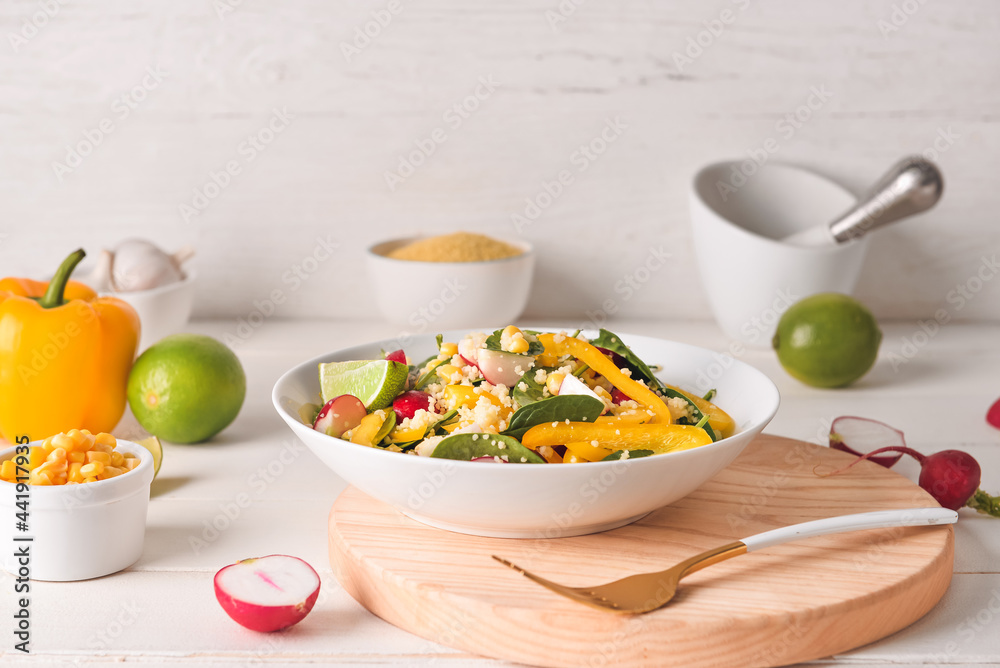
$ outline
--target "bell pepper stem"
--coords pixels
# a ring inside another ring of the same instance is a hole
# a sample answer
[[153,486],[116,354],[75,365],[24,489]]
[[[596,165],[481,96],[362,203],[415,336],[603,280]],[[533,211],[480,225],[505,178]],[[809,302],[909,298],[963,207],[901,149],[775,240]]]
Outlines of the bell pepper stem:
[[37,301],[45,309],[58,307],[65,304],[64,294],[69,279],[76,266],[83,260],[86,254],[82,248],[73,252],[62,262],[49,284],[45,294]]

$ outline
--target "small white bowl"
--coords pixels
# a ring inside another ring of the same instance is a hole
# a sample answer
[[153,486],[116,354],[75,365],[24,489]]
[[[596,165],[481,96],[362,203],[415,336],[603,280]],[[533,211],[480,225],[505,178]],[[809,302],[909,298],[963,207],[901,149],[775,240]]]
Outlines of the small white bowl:
[[[705,393],[707,381],[718,390],[717,403],[735,419],[738,433],[711,444],[689,450],[623,461],[566,464],[498,464],[449,460],[403,454],[353,444],[316,431],[299,420],[298,409],[306,402],[316,402],[320,391],[317,366],[320,362],[377,359],[388,345],[385,341],[344,349],[304,362],[284,374],[275,384],[271,399],[278,413],[301,440],[331,470],[368,495],[389,504],[407,516],[431,526],[473,535],[510,538],[551,538],[595,533],[628,524],[652,511],[686,496],[729,464],[774,416],[779,404],[778,390],[766,375],[742,362],[734,361],[723,369],[716,353],[699,347],[647,337],[621,336],[645,362],[663,366],[658,376],[670,383]],[[437,351],[433,334],[414,338],[404,351],[413,359],[422,359]],[[468,331],[443,332],[445,340],[456,341]]]
[[138,352],[140,353],[164,337],[181,331],[189,320],[194,300],[196,275],[194,271],[186,271],[182,281],[146,290],[123,292],[107,292],[102,294],[113,296],[130,304],[139,315],[141,326],[141,335]]
[[531,289],[535,256],[530,244],[520,241],[503,240],[523,250],[522,254],[497,260],[472,262],[423,262],[387,258],[388,252],[422,237],[412,237],[381,242],[367,249],[367,261],[370,279],[377,303],[383,315],[388,321],[406,328],[408,334],[420,334],[427,331],[466,327],[486,322],[507,324],[515,321],[525,308]]
[[[18,493],[16,484],[0,481],[0,507],[3,569],[12,575],[45,581],[78,581],[104,576],[126,568],[138,560],[142,552],[151,482],[154,476],[153,457],[149,451],[134,442],[118,440],[117,451],[138,455],[141,463],[133,470],[111,479],[76,485],[41,486],[25,485],[27,491]],[[27,493],[27,531],[16,530],[19,495]],[[15,458],[16,448],[0,451],[0,461]],[[24,547],[29,550],[24,564],[15,554]],[[32,536],[32,541],[19,540]]]

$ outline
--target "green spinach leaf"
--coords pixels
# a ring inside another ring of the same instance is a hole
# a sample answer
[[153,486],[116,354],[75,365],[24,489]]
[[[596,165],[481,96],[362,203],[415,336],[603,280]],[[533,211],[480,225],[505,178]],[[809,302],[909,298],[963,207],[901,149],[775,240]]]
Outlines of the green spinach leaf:
[[626,361],[626,365],[633,373],[633,378],[637,375],[646,381],[648,386],[654,390],[661,390],[663,386],[646,363],[637,356],[628,346],[624,344],[619,336],[605,329],[600,329],[598,337],[590,341],[592,345],[608,350],[621,356]]
[[541,424],[568,420],[572,422],[588,421],[593,422],[602,412],[604,408],[603,402],[593,397],[584,395],[561,395],[533,402],[517,410],[511,417],[508,428],[503,434],[519,439],[532,427]]
[[[649,456],[654,454],[653,450],[643,449],[637,449],[635,450],[628,450],[629,454],[628,459],[634,459]],[[625,451],[621,450],[618,450],[604,457],[601,461],[615,461],[621,459]]]
[[523,445],[515,439],[508,436],[491,434],[457,434],[444,438],[435,448],[431,457],[467,461],[480,457],[507,456],[509,463],[546,463],[544,459],[536,453]]
[[[511,396],[520,408],[540,400],[544,399],[544,385],[535,381],[535,375],[540,368],[547,373],[554,371],[556,367],[540,367],[533,368],[524,374],[519,382],[515,384]],[[520,389],[523,383],[525,389]]]

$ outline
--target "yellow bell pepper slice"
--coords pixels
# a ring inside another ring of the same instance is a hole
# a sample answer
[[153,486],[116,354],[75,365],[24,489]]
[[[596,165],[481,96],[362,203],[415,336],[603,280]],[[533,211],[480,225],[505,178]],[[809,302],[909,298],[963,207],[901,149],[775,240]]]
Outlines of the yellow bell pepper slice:
[[604,377],[614,386],[634,400],[652,410],[656,414],[651,423],[670,424],[672,419],[669,409],[660,397],[653,391],[622,373],[614,363],[592,344],[567,335],[544,333],[538,336],[538,340],[543,344],[546,353],[558,356],[571,355],[587,365],[597,373]]
[[594,421],[598,424],[621,425],[634,425],[648,423],[652,417],[647,410],[640,409],[623,413],[618,415],[600,416]]
[[537,450],[540,446],[565,445],[597,441],[600,447],[615,450],[625,449],[629,450],[644,449],[652,450],[658,454],[693,448],[712,443],[711,438],[705,430],[691,425],[669,424],[625,425],[618,426],[583,422],[559,422],[537,425],[526,432],[521,440],[524,446]]
[[735,429],[735,421],[724,411],[715,404],[700,397],[685,391],[678,387],[671,385],[664,386],[682,394],[693,402],[704,415],[708,417],[708,423],[715,432],[722,438],[728,437],[734,433]]
[[384,411],[378,411],[365,416],[357,427],[353,431],[349,442],[370,447],[374,445],[373,441],[375,437],[381,429],[387,416]]
[[568,452],[570,452],[578,458],[590,462],[599,461],[609,455],[614,451],[586,441],[570,442],[565,444]]

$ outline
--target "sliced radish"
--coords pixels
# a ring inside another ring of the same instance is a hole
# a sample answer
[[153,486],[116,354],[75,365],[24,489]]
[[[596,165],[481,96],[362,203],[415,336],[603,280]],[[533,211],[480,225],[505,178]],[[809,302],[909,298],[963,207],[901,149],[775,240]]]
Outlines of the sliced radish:
[[479,349],[478,354],[478,366],[485,380],[494,385],[503,385],[508,388],[514,387],[524,374],[534,366],[534,357],[486,349]]
[[246,559],[225,567],[215,574],[214,583],[216,596],[222,607],[233,620],[252,631],[271,632],[287,628],[301,621],[312,609],[318,597],[320,586],[320,578],[314,569],[304,561],[296,557],[283,555],[271,555],[265,557]]
[[1000,429],[1000,398],[990,407],[986,418],[988,423],[997,428]]
[[[840,416],[832,422],[829,440],[830,447],[858,456],[864,455],[878,449],[886,447],[905,447],[906,445],[903,432],[881,422],[865,418],[852,416]],[[901,454],[888,454],[871,457],[870,460],[887,468],[891,467],[900,460]]]
[[405,353],[402,349],[398,349],[385,355],[385,360],[397,362],[403,364],[407,364],[407,361]]
[[417,390],[411,390],[401,393],[393,402],[392,407],[399,421],[413,417],[418,410],[429,410],[431,401],[431,396],[424,392]]
[[619,405],[626,401],[631,401],[631,398],[619,389],[616,387],[612,389],[611,396],[614,404]]
[[474,333],[464,336],[457,345],[459,354],[466,364],[479,368],[478,365],[478,357],[486,337],[483,333]]
[[313,429],[338,438],[348,431],[358,426],[363,418],[368,414],[364,405],[358,398],[351,395],[340,395],[327,402],[320,410],[313,425]]

